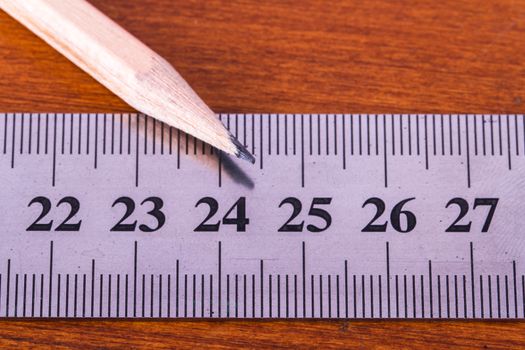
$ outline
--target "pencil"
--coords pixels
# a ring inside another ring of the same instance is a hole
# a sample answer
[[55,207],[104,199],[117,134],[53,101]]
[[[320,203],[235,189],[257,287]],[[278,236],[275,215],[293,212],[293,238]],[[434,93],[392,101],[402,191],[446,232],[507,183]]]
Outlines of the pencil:
[[229,132],[212,111],[168,62],[86,1],[82,0],[0,0],[0,8],[6,12],[130,105],[137,110],[196,137],[221,150],[253,163],[255,159],[239,141]]

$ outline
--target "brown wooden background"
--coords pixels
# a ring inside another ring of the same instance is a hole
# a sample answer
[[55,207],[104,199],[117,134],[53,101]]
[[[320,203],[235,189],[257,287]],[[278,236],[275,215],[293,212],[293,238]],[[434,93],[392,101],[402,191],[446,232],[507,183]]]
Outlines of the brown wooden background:
[[[525,100],[525,0],[430,0],[412,1],[368,0],[364,1],[266,0],[91,0],[95,5],[170,61],[216,112],[439,112],[443,113],[466,112],[523,113]],[[0,326],[0,346],[53,346],[57,348],[94,348],[122,346],[171,348],[201,345],[220,347],[339,347],[344,346],[384,348],[395,345],[401,347],[456,347],[499,348],[525,346],[525,322],[415,322],[241,321],[219,322],[197,321],[153,322],[109,321],[13,322],[1,321]],[[0,10],[0,111],[18,111],[123,112],[131,109]]]

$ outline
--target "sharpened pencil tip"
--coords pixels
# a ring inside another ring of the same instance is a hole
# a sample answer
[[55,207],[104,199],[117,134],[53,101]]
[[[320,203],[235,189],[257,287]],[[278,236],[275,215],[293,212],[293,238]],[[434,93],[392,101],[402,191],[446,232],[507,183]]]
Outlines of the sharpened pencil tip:
[[246,160],[253,164],[255,163],[255,157],[248,151],[246,147],[239,142],[233,135],[230,135],[230,138],[233,144],[235,145],[236,149],[235,154],[238,158]]

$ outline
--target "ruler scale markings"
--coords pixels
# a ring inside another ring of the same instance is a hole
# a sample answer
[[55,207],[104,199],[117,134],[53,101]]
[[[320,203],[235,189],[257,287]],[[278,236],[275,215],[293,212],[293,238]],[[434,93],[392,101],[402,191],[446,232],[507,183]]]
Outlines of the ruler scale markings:
[[273,275],[269,274],[268,279],[268,317],[271,318],[272,318],[272,276]]
[[485,120],[486,116],[484,115],[481,116],[482,120],[482,124],[481,122],[482,128],[482,140],[483,152],[483,156],[486,156],[486,133],[485,128],[486,122]]
[[6,303],[5,305],[6,311],[5,313],[6,317],[9,317],[9,306],[10,286],[10,281],[11,263],[11,259],[8,259],[7,264],[7,268],[6,294]]
[[489,317],[492,318],[493,316],[493,311],[492,294],[492,288],[491,275],[488,275],[488,287],[489,305]]
[[15,295],[14,316],[17,317],[18,315],[18,296],[19,274],[15,274]]
[[359,153],[360,157],[363,153],[362,152],[362,116],[360,113],[358,116],[358,120],[359,138]]
[[490,130],[491,148],[491,153],[493,157],[495,155],[494,138],[494,129],[493,120],[493,116],[492,113],[489,117],[490,123]]
[[442,317],[442,298],[441,281],[441,277],[438,273],[437,278],[438,296],[438,318],[441,319]]
[[[130,114],[126,114],[127,122],[127,154],[130,155],[131,155],[131,125],[132,115]],[[135,118],[136,122],[138,120],[135,114]],[[138,123],[137,125],[137,131],[138,129]]]
[[396,318],[399,318],[400,316],[400,311],[399,306],[400,308],[399,299],[399,277],[396,273],[395,278],[395,295],[396,313]]
[[462,155],[462,151],[461,132],[461,116],[462,115],[458,114],[454,116],[456,116],[457,126],[457,143],[458,155],[460,156]]
[[102,145],[102,150],[103,150],[102,154],[105,155],[106,153],[106,141],[107,123],[107,115],[105,112],[103,115],[103,126]]
[[474,253],[473,242],[470,242],[470,275],[471,285],[471,289],[472,317],[476,319],[476,309],[475,298],[476,290],[475,292],[474,263]]
[[[32,148],[33,126],[32,128],[33,123],[33,119],[34,119],[33,115],[30,115],[29,122],[29,135],[28,150],[28,154],[31,154],[32,152]],[[73,131],[73,124],[71,124],[71,134]],[[74,115],[71,115],[71,119],[73,116]],[[72,146],[72,141],[71,143],[71,148]],[[2,117],[5,119],[5,116]]]
[[507,142],[507,146],[508,164],[508,169],[510,170],[512,169],[511,154],[511,148],[510,131],[510,127],[509,116],[507,113],[506,118],[506,126]]
[[409,154],[411,157],[412,153],[412,116],[410,113],[408,116],[408,146]]
[[484,296],[483,287],[484,289],[483,282],[483,275],[480,274],[479,278],[480,288],[480,304],[481,309],[480,311],[482,320],[484,317],[485,319],[484,304]]
[[90,302],[91,317],[94,317],[95,301],[95,259],[92,259],[91,274],[91,291],[90,289],[91,295],[91,304]]
[[[155,118],[151,118],[153,122],[152,131],[153,135],[152,136],[152,154],[155,155],[156,153],[156,143],[157,136],[156,138],[157,126],[157,121]],[[196,147],[195,142],[196,144],[196,140],[194,137],[194,154],[196,154]]]
[[[285,114],[284,117],[284,133],[285,137],[284,142],[284,152],[287,157],[288,153],[288,114]],[[244,131],[246,134],[246,124],[244,127]],[[246,136],[243,138],[246,140]],[[246,148],[246,142],[244,144]]]
[[448,127],[449,131],[448,135],[449,139],[449,148],[450,156],[454,155],[453,154],[453,134],[452,119],[452,115],[447,115],[448,119]]
[[259,154],[258,152],[259,160],[259,166],[262,171],[263,167],[264,152],[263,147],[263,119],[261,116],[259,119],[260,123],[259,124]]
[[323,293],[323,280],[322,275],[319,275],[319,312],[320,318],[323,318],[323,297],[322,299]]
[[496,276],[497,288],[497,302],[498,318],[501,318],[501,303],[500,286],[500,275],[498,275]]
[[[388,186],[388,171],[387,150],[387,143],[386,120],[387,116],[383,115],[383,145],[384,171],[384,185],[386,189]],[[376,136],[377,134],[377,118],[376,120]],[[394,124],[392,120],[392,122],[392,127]],[[393,128],[392,130],[392,137],[393,135]],[[376,137],[377,141],[378,137]],[[392,142],[392,146],[393,148],[393,144]],[[376,148],[377,150],[377,145]]]
[[427,116],[426,114],[422,117],[424,117],[424,133],[425,151],[425,167],[427,171],[429,168],[429,164],[428,145],[428,139],[427,120]]
[[98,157],[98,122],[99,118],[98,115],[94,115],[95,123],[95,130],[94,149],[94,168],[97,169]]
[[522,123],[523,139],[523,145],[524,149],[523,153],[525,156],[525,115],[521,115],[522,119]]
[[522,291],[522,313],[523,311],[522,317],[525,318],[525,275],[522,275],[521,281]]
[[127,273],[125,276],[125,298],[124,313],[124,317],[128,318],[129,302],[129,277],[128,279],[129,275]]
[[176,263],[176,317],[179,317],[179,261],[177,258]]
[[517,318],[518,316],[518,310],[517,291],[517,287],[516,268],[516,263],[514,259],[512,263],[513,283],[513,287],[514,307],[514,318]]
[[345,124],[346,116],[344,115],[342,115],[342,151],[343,165],[343,169],[346,169],[346,128]]
[[229,318],[230,318],[230,274],[226,274],[226,317]]
[[518,129],[519,131],[518,124],[518,115],[513,115],[514,124],[515,134],[515,142],[516,156],[519,156],[519,134]]
[[235,318],[238,318],[239,316],[239,299],[238,288],[239,284],[238,279],[238,274],[235,274],[235,312]]
[[421,318],[425,318],[425,304],[424,300],[425,298],[424,279],[424,275],[420,275],[420,279],[421,297]]
[[[69,132],[70,134],[70,138],[69,142],[70,150],[69,154],[72,155],[73,153],[73,141],[74,123],[74,114],[71,114],[70,117],[70,128]],[[30,137],[29,140],[29,151],[31,148],[31,122],[30,124],[30,129],[29,133]],[[32,119],[33,118],[30,118],[30,123]]]
[[353,275],[353,302],[354,318],[357,318],[357,290],[356,275]]
[[150,313],[150,317],[153,317],[154,311],[154,277],[152,273],[150,276]]
[[[304,144],[304,117],[305,116],[301,115],[301,185],[304,189],[305,185],[305,163]],[[304,287],[303,289],[303,294],[304,292]],[[304,312],[305,308],[303,311],[304,316]],[[303,272],[303,276],[304,278],[304,274]],[[294,153],[295,155],[295,150]]]
[[130,146],[131,130],[130,132],[131,126],[131,118],[129,114],[118,113],[118,118],[119,116],[118,125],[118,133],[119,137],[118,148],[118,154],[121,155],[125,152],[124,147],[124,127],[125,129],[124,122],[125,124],[124,118],[128,119],[127,120],[127,126],[128,130],[127,132],[128,150],[128,154],[130,154]]
[[428,266],[429,272],[428,270],[429,288],[429,298],[430,314],[430,318],[434,318],[433,307],[433,294],[432,275],[432,262],[430,259],[428,262]]
[[[23,287],[23,317],[26,317],[26,302],[27,284],[27,274],[24,274]],[[67,318],[67,315],[66,316]]]
[[420,115],[416,115],[415,117],[416,121],[416,150],[417,150],[416,152],[419,157],[420,153],[420,117],[421,117]]
[[74,277],[74,286],[73,305],[73,317],[77,318],[77,308],[78,298],[77,300],[78,294],[78,274],[75,274]]
[[387,240],[386,245],[386,263],[387,293],[387,315],[389,319],[391,316],[391,303],[390,282],[390,256],[389,247],[389,243]]
[[[15,148],[16,128],[16,114],[12,114],[12,135],[11,154],[11,166],[12,170],[14,168],[15,156]],[[47,152],[47,147],[46,149],[46,154]]]
[[[281,115],[277,115],[276,122],[276,154],[279,155],[280,155],[280,120],[283,116]],[[285,136],[286,138],[286,133]],[[236,136],[237,138],[237,135]]]
[[[117,318],[120,317],[120,287],[121,275],[119,274],[117,274],[116,287],[116,316]],[[169,298],[168,299],[169,301]]]
[[[395,115],[397,116],[390,116],[391,124],[391,136],[392,144],[391,142],[392,155],[395,156],[395,130],[394,132],[395,124],[395,119],[399,119],[399,115]],[[387,119],[387,115],[383,115],[383,118]],[[386,138],[386,133],[385,135],[385,140]]]
[[[277,317],[280,318],[281,316],[281,278],[280,280],[281,275],[279,274],[277,274]],[[270,289],[271,291],[271,288]]]
[[473,115],[473,121],[474,127],[473,125],[474,133],[474,155],[477,156],[478,156],[478,142],[477,125],[477,121],[479,117],[479,115]]
[[509,300],[508,283],[508,277],[509,276],[505,275],[505,297],[506,313],[506,317],[509,318]]
[[61,288],[61,274],[57,274],[57,291],[56,312],[56,316],[59,317],[60,317],[60,306]]
[[100,274],[99,281],[99,317],[100,319],[103,315],[103,284],[104,279],[103,278],[103,274]]
[[404,317],[405,319],[408,318],[408,301],[407,282],[407,275],[403,275],[403,280],[404,290],[403,288],[404,296]]
[[498,115],[498,132],[499,150],[499,155],[502,156],[503,154],[503,143],[502,130],[501,115]]
[[340,318],[340,275],[336,275],[336,298],[337,314],[337,318]]
[[435,116],[436,115],[432,114],[432,134],[433,154],[435,157],[437,153],[436,148],[436,127]]
[[[353,157],[354,153],[354,116],[352,113],[350,116],[350,148],[351,146],[350,152]],[[525,124],[525,121],[524,122]]]
[[[111,155],[114,155],[115,153],[115,114],[112,114],[111,117]],[[119,139],[120,141],[120,138]]]
[[53,118],[53,149],[52,168],[52,186],[54,187],[56,183],[56,129],[57,127],[56,122],[56,118]]
[[222,260],[222,256],[221,254],[222,250],[221,241],[219,241],[218,244],[218,316],[221,317],[222,294],[221,286],[222,280],[221,266]]
[[466,275],[463,275],[463,314],[464,312],[463,318],[467,318],[468,314],[467,312],[468,308],[467,293],[467,286]]
[[145,274],[142,274],[141,293],[141,312],[142,312],[141,316],[144,318],[146,314],[146,293],[145,278]]
[[19,152],[22,156],[23,152],[24,132],[24,126],[25,114],[20,114],[20,125],[21,123],[20,132],[20,139]]
[[417,311],[416,306],[416,288],[415,275],[412,275],[412,297],[413,317],[415,320]]
[[467,179],[467,187],[470,188],[471,186],[471,177],[470,158],[470,151],[469,132],[469,128],[468,119],[469,121],[468,115],[465,115],[465,120],[466,140],[466,159]]
[[349,311],[348,302],[348,297],[349,299],[348,290],[348,262],[349,261],[345,260],[345,265],[344,269],[345,277],[345,318],[349,318],[349,316],[348,309]]
[[[500,146],[500,156],[504,155],[503,152],[504,142],[506,142],[507,152],[506,159],[502,158],[503,163],[499,163],[507,170],[514,170],[512,166],[518,170],[520,165],[517,158],[512,159],[514,152],[519,156],[519,144],[518,140],[521,135],[520,132],[521,125],[519,125],[518,120],[523,115],[491,115],[481,116],[483,119],[480,125],[482,130],[477,130],[477,119],[472,123],[468,120],[471,118],[479,118],[475,115],[469,115],[462,114],[458,115],[453,115],[451,119],[458,118],[454,121],[453,130],[456,126],[458,130],[454,130],[454,143],[458,142],[458,156],[461,151],[465,152],[468,179],[466,188],[472,186],[476,186],[479,181],[490,181],[490,179],[481,179],[471,183],[470,174],[470,145],[471,137],[470,133],[474,131],[474,156],[477,151],[477,135],[478,131],[482,134],[485,126],[485,119],[491,119],[491,129],[499,128],[495,130],[496,135],[492,138],[492,142],[497,142],[494,146],[494,155]],[[356,271],[362,278],[361,285],[356,288],[361,297],[361,307],[357,309],[359,314],[365,317],[383,317],[383,310],[384,314],[392,317],[391,293],[399,294],[399,290],[393,291],[390,284],[390,267],[387,267],[386,280],[386,285],[383,285],[383,274],[373,275],[368,271],[364,271],[360,270]],[[485,309],[492,309],[491,305],[487,306],[483,301],[486,292],[482,275],[476,275],[474,270],[473,251],[473,243],[471,240],[470,269],[470,276],[465,275],[460,273],[455,276],[456,299],[457,307],[457,317],[461,316],[466,318],[487,317],[488,315]],[[312,304],[309,308],[313,307],[312,312],[312,317],[334,317],[340,310],[339,289],[337,279],[339,275],[335,274],[333,276],[322,271],[313,271],[320,281],[313,281],[313,289],[303,287],[303,316],[306,316],[307,300],[314,294],[320,294],[314,297]],[[492,288],[497,296],[496,300],[498,307],[497,318],[516,318],[521,315],[520,308],[518,301],[519,297],[518,274],[518,258],[519,251],[517,255],[510,258],[508,262],[512,264],[512,277],[508,272],[506,274],[491,267],[491,271],[487,274],[490,290],[490,272],[496,277],[496,289]],[[70,292],[68,284],[69,274],[63,274],[61,269],[56,270],[60,273],[55,276],[52,258],[50,253],[50,268],[49,275],[45,274],[41,274],[41,279],[42,283],[47,277],[47,288],[40,287],[41,301],[41,308],[46,307],[46,313],[48,317],[57,317],[54,315],[69,315],[69,302],[68,298]],[[53,136],[52,153],[53,158],[46,158],[48,161],[53,159],[53,165],[62,164],[62,159],[58,163],[56,158],[57,152],[63,152],[63,157],[68,156],[67,147],[70,150],[68,154],[72,154],[72,146],[75,141],[73,136],[80,125],[80,115],[79,118],[79,123],[75,123],[72,114],[48,114],[43,116],[47,119],[45,121],[46,125],[45,146],[49,145],[49,138]],[[389,115],[360,115],[361,120],[366,118],[367,148],[365,155],[370,151],[372,156],[374,144],[376,145],[376,154],[380,156],[380,143],[379,138],[383,136],[383,146],[381,152],[385,152],[383,162],[387,159],[388,149],[388,144],[387,133],[392,132],[392,155],[395,155],[395,139],[398,135],[395,135],[399,129],[399,149],[398,155],[401,155],[401,148],[403,144],[401,140],[403,131],[402,124],[407,121],[400,120],[398,126],[393,118],[390,125],[387,125],[387,118],[393,117]],[[219,268],[216,281],[217,287],[212,287],[214,276],[207,274],[205,275],[210,277],[210,296],[206,295],[206,302],[210,302],[210,317],[223,317],[227,313],[226,317],[231,317],[233,314],[231,307],[232,297],[232,291],[233,274],[230,274],[230,267],[225,260],[221,260],[217,263]],[[342,140],[344,154],[346,138],[345,133],[346,124],[344,120],[344,114],[342,123],[336,122],[339,115],[331,114],[329,115],[317,115],[313,121],[318,123],[318,128],[317,132],[318,137],[317,144],[317,152],[311,157],[322,157],[330,155],[330,147],[334,147],[334,156],[337,143],[336,139]],[[279,317],[284,316],[284,301],[281,289],[285,285],[281,286],[281,280],[280,282],[281,273],[275,273],[267,274],[269,279],[267,287],[264,283],[265,276],[264,271],[260,271],[260,288],[257,288],[257,293],[254,293],[257,297],[260,303],[257,307],[259,308],[261,317],[265,317],[265,306],[268,305],[268,313],[273,317]],[[424,276],[418,273],[413,276],[420,276],[421,280],[421,285],[415,284],[417,290],[412,293],[418,304],[421,300],[421,312],[417,312],[417,316],[424,317],[437,317],[436,315],[442,315],[442,291],[441,278],[437,274],[437,303],[435,303],[433,290],[434,286],[432,273],[430,267],[429,272],[429,287],[425,288],[424,284],[426,284]],[[26,159],[31,161],[29,150],[29,145],[31,138],[32,132],[27,130],[31,129],[32,118],[40,118],[41,115],[27,115],[30,119],[25,121],[26,115],[18,114],[14,113],[11,118],[7,118],[8,122],[8,127],[14,128],[7,133],[11,139],[9,143],[11,144],[11,153],[18,151],[18,142],[17,137],[20,137],[20,154],[24,154],[24,142],[28,144],[28,150],[23,162],[19,162],[18,168],[22,166],[26,166]],[[24,311],[25,295],[23,294],[28,292],[23,289],[30,287],[24,285],[23,276],[28,274],[25,270],[18,269],[18,260],[10,260],[11,263],[16,264],[18,270],[15,270],[13,288],[6,288],[4,296],[7,300],[7,294],[14,293],[14,298],[10,297],[8,303],[4,302],[6,306],[6,311],[11,317],[14,312],[18,316],[25,314],[29,314],[28,310]],[[97,306],[96,302],[91,301],[91,308],[96,307],[100,318],[106,313],[100,311],[101,309],[105,310],[108,306],[107,313],[109,317],[114,313],[114,309],[118,308],[118,302],[113,304],[109,301],[113,298],[114,291],[110,291],[109,282],[112,272],[105,270],[99,267],[100,272],[107,271],[106,277],[99,273],[97,277],[100,275],[100,283],[94,291],[94,286],[98,283],[96,278],[92,274],[91,289],[91,300],[97,293],[101,293],[96,300],[101,304]],[[151,282],[151,287],[144,291],[142,297],[150,302],[150,312],[147,312],[150,317],[156,313],[152,310],[158,310],[159,316],[166,317],[166,313],[162,310],[166,309],[165,301],[167,300],[164,290],[166,285],[160,286],[162,277],[155,270],[155,278],[148,282]],[[115,116],[110,114],[106,115],[95,115],[96,120],[92,122],[96,131],[90,130],[95,133],[95,144],[91,146],[94,147],[94,157],[98,154],[97,143],[98,145],[98,135],[97,137],[98,124],[97,119],[100,118],[107,121],[108,116],[111,118],[111,141],[103,139],[107,136],[107,129],[105,129],[101,142],[110,142],[112,148],[114,145],[114,127],[113,123]],[[438,156],[438,135],[442,115],[432,115],[432,132],[433,142],[431,152]],[[428,117],[432,114],[415,116],[417,121],[422,118],[420,125],[425,128],[424,132],[425,144],[425,157],[428,157],[428,136]],[[228,282],[227,301],[225,305],[222,301],[223,296],[222,285],[222,268],[226,269],[228,278],[232,280]],[[348,302],[349,298],[348,293],[348,260],[343,259],[345,263],[345,317],[348,313]],[[309,115],[301,115],[302,129],[302,150],[304,153],[304,118]],[[309,158],[302,161],[302,167],[316,163],[316,158],[311,159]],[[270,145],[268,151],[273,158],[267,158],[267,165],[274,161],[276,154],[276,150],[272,155]],[[271,120],[263,124],[262,134],[263,138],[266,133],[265,127],[271,127]],[[314,177],[312,183],[313,188],[317,187],[316,180],[318,169],[310,175]],[[383,118],[383,135],[379,135],[379,126],[380,118]],[[428,303],[430,313],[426,312],[424,303],[427,302],[426,292],[429,292]],[[79,133],[79,138],[85,136],[90,129],[84,127],[83,132]],[[397,305],[399,296],[396,294],[396,313],[403,313],[397,309],[401,310],[401,307]],[[475,241],[483,238],[474,232],[471,232]],[[499,213],[505,209],[498,208],[495,218],[505,214]],[[505,276],[505,287],[500,282],[500,276]],[[303,284],[306,280],[306,273],[305,266],[303,266],[303,275],[304,273]],[[336,135],[339,131],[338,127],[342,127],[343,135]],[[271,139],[272,130],[268,135],[269,143],[274,143]],[[328,138],[334,136],[333,145],[330,144],[331,141],[323,138]],[[11,283],[9,275],[4,284],[7,285]],[[362,161],[371,161],[374,159],[362,157]],[[386,288],[385,292],[387,300],[384,300],[383,292],[382,288]],[[92,272],[93,272],[95,264],[95,259],[92,259]],[[273,135],[279,138],[286,137],[286,131],[284,135]],[[57,182],[53,173],[52,186]],[[61,142],[57,150],[57,136],[61,138],[58,142]],[[305,207],[303,210],[308,209],[309,203],[303,203]],[[223,186],[226,186],[226,175],[223,179]],[[461,144],[460,138],[465,139],[465,145]],[[490,233],[493,237],[497,235],[498,231]],[[217,310],[213,310],[213,303],[217,304]],[[303,188],[305,179],[303,171],[302,180]],[[137,125],[132,127],[140,126],[140,121],[137,117]],[[262,259],[258,259],[261,265],[265,265]],[[43,296],[47,293],[45,304],[43,301]],[[475,290],[478,283],[480,288],[479,292]],[[387,185],[387,175],[385,172],[385,185]],[[460,120],[465,117],[465,126]],[[470,286],[467,286],[467,279],[470,278]],[[275,128],[280,128],[277,124],[278,122],[273,124]],[[260,143],[261,139],[256,141],[264,147],[264,143]],[[489,291],[489,305],[492,290]],[[149,301],[146,294],[151,292]],[[511,148],[516,144],[516,152]],[[489,166],[495,168],[499,165],[495,164]],[[476,174],[479,164],[476,161]],[[142,135],[143,129],[136,133]],[[475,131],[469,129],[472,124]],[[20,127],[20,136],[16,129]],[[219,260],[222,256],[222,250],[219,254]],[[57,122],[59,124],[60,130],[57,130]],[[137,136],[137,145],[139,144],[139,136]],[[103,279],[107,278],[105,287]],[[326,118],[324,123],[319,119]],[[509,278],[512,278],[511,283],[509,287]],[[276,133],[280,133],[279,129],[275,129]],[[49,131],[53,131],[53,135],[49,135]],[[271,279],[272,287],[268,287]],[[307,213],[302,214],[307,219]],[[280,141],[276,140],[275,147]],[[363,132],[364,125],[360,125]],[[477,154],[481,156],[481,149]],[[273,118],[273,115],[269,115],[268,118]],[[157,125],[160,131],[162,126]],[[326,154],[323,149],[326,145]],[[267,302],[272,299],[271,305]],[[374,281],[376,278],[371,276],[377,276],[377,281]],[[375,290],[373,285],[377,282]],[[88,147],[91,142],[86,142]],[[309,274],[311,279],[314,274]],[[375,142],[371,140],[375,136]],[[70,142],[69,147],[65,143]],[[102,152],[104,155],[104,143]],[[388,164],[389,166],[394,167],[395,165]],[[156,276],[160,276],[158,282]],[[154,300],[158,297],[158,303]],[[50,312],[56,308],[56,312]],[[415,211],[416,216],[420,213]],[[502,302],[506,305],[501,307]],[[210,297],[216,299],[214,302]],[[137,146],[137,153],[140,151]],[[497,127],[495,123],[497,117]],[[10,125],[11,120],[14,125]],[[103,128],[108,128],[103,124]],[[397,178],[392,178],[394,182]],[[331,207],[326,207],[329,211]],[[32,271],[28,271],[30,276]],[[314,285],[319,282],[319,286]],[[476,303],[476,298],[480,299]],[[330,121],[331,117],[335,120]],[[310,142],[315,141],[311,138]],[[459,275],[459,281],[456,280]],[[273,290],[275,286],[277,291]],[[365,290],[359,290],[360,287]],[[503,297],[502,292],[506,294]],[[383,305],[387,308],[384,310]],[[437,126],[438,130],[434,130]],[[515,140],[511,139],[515,136]],[[484,167],[481,171],[485,171]],[[475,280],[479,277],[479,281]],[[473,309],[469,312],[469,308]],[[335,129],[331,130],[332,126]],[[22,135],[27,132],[27,135]],[[57,135],[57,132],[62,133]],[[462,146],[465,149],[461,150]],[[161,155],[161,152],[156,153]],[[442,161],[447,163],[447,160]],[[60,283],[57,279],[60,278]],[[470,289],[470,294],[467,290]],[[331,134],[333,130],[334,135]],[[363,306],[363,299],[365,303]],[[462,310],[460,311],[460,304]],[[53,129],[49,130],[52,126]],[[503,140],[507,137],[506,141]],[[387,265],[389,264],[388,258]],[[379,304],[373,305],[378,302]],[[487,165],[482,166],[487,167]]]
[[404,132],[403,121],[405,115],[401,114],[399,116],[398,114],[399,120],[399,132],[400,138],[399,136],[400,144],[400,155],[403,156],[404,154],[404,136],[403,138]]

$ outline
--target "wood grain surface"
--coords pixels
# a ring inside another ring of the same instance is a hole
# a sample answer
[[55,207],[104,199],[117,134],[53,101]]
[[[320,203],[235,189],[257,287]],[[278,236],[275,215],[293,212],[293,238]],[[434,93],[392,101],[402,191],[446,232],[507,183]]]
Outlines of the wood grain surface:
[[[392,1],[388,0],[289,1],[275,0],[91,0],[95,5],[171,62],[210,106],[217,112],[333,112],[343,113],[419,112],[524,113],[525,98],[525,0]],[[225,347],[271,348],[295,346],[305,348],[355,347],[360,348],[510,348],[525,347],[525,322],[373,321],[177,321],[169,322],[103,321],[1,321],[0,326],[0,347],[98,348],[111,347],[157,348]],[[129,107],[9,17],[0,11],[0,110],[38,112],[117,112],[130,111]]]

